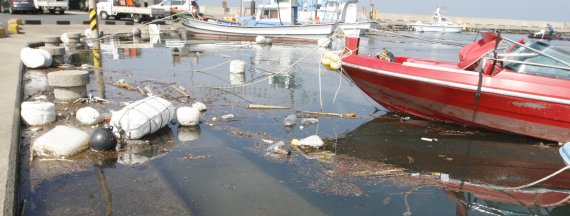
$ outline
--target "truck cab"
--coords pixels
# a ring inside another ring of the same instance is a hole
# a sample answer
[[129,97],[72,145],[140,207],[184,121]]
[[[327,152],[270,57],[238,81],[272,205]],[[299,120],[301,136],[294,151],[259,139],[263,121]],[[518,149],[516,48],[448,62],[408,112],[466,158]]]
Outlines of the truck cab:
[[168,12],[167,13],[173,9],[185,11],[190,11],[191,6],[190,1],[191,0],[165,0],[160,3],[155,5],[149,6],[151,8],[158,8],[163,9]]

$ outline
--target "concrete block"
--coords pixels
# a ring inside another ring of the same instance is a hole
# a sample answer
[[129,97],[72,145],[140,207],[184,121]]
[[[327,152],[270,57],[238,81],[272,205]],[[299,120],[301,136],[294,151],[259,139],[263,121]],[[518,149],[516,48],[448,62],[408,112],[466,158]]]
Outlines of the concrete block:
[[8,24],[14,24],[23,25],[23,23],[22,19],[19,19],[13,18],[8,20]]
[[81,37],[81,33],[67,33],[67,37],[70,39],[80,39]]
[[43,41],[46,43],[62,43],[61,39],[60,38],[60,37],[55,36],[53,37],[46,37]]
[[53,56],[60,56],[65,54],[65,48],[63,47],[39,47],[39,48],[47,51]]
[[74,87],[54,87],[54,94],[56,101],[61,102],[72,102],[80,98],[84,98],[87,97],[87,93],[86,86],[76,86]]
[[57,87],[69,87],[84,86],[89,83],[89,76],[87,71],[79,70],[64,70],[60,71],[48,73],[48,82],[50,86]]
[[19,34],[20,32],[20,28],[18,24],[9,24],[8,27],[8,32],[15,34]]

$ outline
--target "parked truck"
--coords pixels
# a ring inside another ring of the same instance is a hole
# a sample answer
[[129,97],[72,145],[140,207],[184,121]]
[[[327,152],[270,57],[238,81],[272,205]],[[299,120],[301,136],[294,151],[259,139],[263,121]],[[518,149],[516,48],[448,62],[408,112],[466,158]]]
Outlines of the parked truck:
[[34,4],[36,9],[44,13],[48,13],[55,14],[56,12],[60,14],[64,14],[66,9],[67,11],[69,7],[69,3],[68,0],[34,0]]
[[109,0],[100,0],[96,5],[98,13],[100,18],[105,20],[112,17],[115,19],[128,18],[132,18],[134,22],[140,23],[141,21],[162,18],[168,15],[168,12],[163,9],[159,8],[141,7],[139,3],[132,0],[121,0],[117,1]]

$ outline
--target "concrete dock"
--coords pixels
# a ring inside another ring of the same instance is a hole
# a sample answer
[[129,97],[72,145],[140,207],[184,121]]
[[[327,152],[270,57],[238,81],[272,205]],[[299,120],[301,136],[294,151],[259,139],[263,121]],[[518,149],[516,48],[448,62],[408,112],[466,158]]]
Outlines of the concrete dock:
[[[22,69],[20,65],[20,51],[28,42],[41,41],[46,37],[51,36],[57,36],[67,32],[74,32],[79,33],[84,31],[89,26],[83,25],[22,25],[23,34],[13,34],[0,39],[0,76],[3,76],[0,80],[0,113],[0,136],[3,140],[0,144],[0,186],[0,215],[17,215],[16,209],[18,186],[17,182],[19,169],[18,165],[19,139],[20,117],[20,108],[22,89]],[[130,32],[134,26],[112,25],[102,25],[101,30],[108,33]]]

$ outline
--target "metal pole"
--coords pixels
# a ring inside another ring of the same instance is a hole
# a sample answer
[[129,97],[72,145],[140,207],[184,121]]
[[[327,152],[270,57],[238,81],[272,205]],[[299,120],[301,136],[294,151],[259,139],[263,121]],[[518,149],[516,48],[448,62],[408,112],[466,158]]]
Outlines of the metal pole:
[[105,99],[105,91],[104,80],[102,72],[100,69],[102,66],[100,46],[99,37],[100,39],[98,24],[98,15],[96,7],[96,0],[89,0],[89,15],[91,32],[93,36],[93,45],[92,49],[93,65],[96,69],[95,70],[95,74],[97,85],[98,91],[101,98]]
[[240,16],[243,15],[243,0],[241,0],[240,3]]
[[[98,15],[96,7],[96,0],[89,0],[89,17],[91,30],[94,36],[98,39],[99,37],[98,18]],[[99,47],[96,48],[99,49]]]

